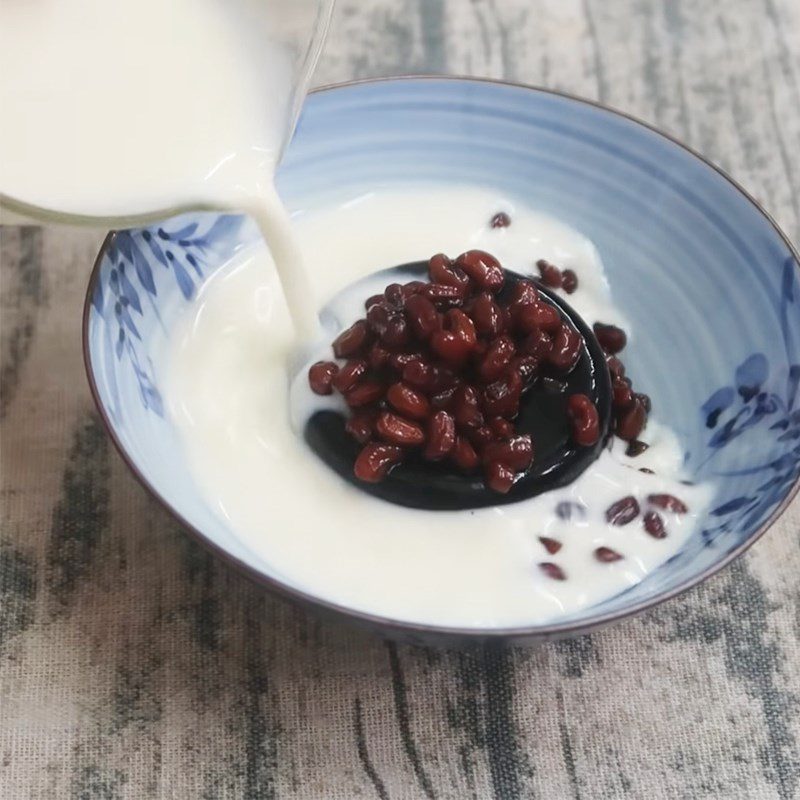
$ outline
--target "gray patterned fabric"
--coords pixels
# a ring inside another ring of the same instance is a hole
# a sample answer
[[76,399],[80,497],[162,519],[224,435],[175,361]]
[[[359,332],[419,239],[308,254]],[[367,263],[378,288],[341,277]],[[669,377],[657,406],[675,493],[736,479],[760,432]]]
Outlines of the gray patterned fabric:
[[[706,585],[643,616],[597,634],[537,649],[490,647],[465,654],[397,647],[342,627],[333,627],[266,595],[205,553],[147,498],[114,453],[91,407],[81,365],[79,330],[83,290],[103,231],[7,227],[2,230],[2,403],[2,527],[0,537],[0,797],[90,800],[133,798],[236,798],[282,800],[521,798],[800,798],[800,505],[793,506],[753,551]],[[619,106],[671,131],[728,169],[761,199],[796,242],[800,237],[800,7],[798,0],[534,0],[340,0],[318,82],[405,72],[441,71],[503,77],[567,90]]]

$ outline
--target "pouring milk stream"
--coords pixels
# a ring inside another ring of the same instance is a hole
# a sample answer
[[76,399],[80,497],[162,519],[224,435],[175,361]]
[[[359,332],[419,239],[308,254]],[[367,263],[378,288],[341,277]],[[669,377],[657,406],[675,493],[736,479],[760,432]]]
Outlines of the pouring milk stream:
[[294,124],[319,52],[334,0],[138,0],[129,3],[100,0],[2,0],[0,16],[0,199],[29,213],[49,212],[63,219],[103,221],[157,219],[194,207],[245,211],[256,220],[272,252],[298,337],[313,337],[318,325],[312,292],[286,212],[273,186],[274,171]]

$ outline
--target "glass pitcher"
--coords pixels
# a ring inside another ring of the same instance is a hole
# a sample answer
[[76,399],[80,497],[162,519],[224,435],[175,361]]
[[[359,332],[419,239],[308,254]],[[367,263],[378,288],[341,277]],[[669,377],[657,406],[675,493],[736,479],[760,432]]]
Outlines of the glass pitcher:
[[[119,227],[153,221],[179,212],[220,207],[211,185],[232,166],[272,169],[290,139],[330,22],[334,0],[129,0],[111,3],[105,0],[9,0],[0,6],[0,149],[0,222],[9,222],[11,213],[36,220]],[[228,129],[213,115],[240,112],[254,110],[247,122],[263,137],[243,152],[229,150],[218,134]],[[181,184],[184,155],[195,186],[175,185],[176,195],[148,194],[148,183]],[[156,153],[161,141],[178,159],[148,158],[145,151]],[[142,185],[142,195],[127,201],[128,184]],[[109,198],[97,196],[107,185]]]

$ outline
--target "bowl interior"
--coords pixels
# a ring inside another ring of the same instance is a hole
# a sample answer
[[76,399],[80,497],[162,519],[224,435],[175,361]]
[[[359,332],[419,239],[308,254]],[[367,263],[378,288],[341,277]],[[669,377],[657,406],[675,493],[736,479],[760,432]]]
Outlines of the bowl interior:
[[[583,627],[602,616],[622,613],[691,584],[741,549],[792,492],[800,467],[800,331],[798,265],[792,249],[768,218],[724,176],[673,141],[623,116],[575,99],[517,86],[453,79],[405,79],[356,84],[311,94],[278,176],[278,189],[292,212],[337,203],[376,189],[416,183],[476,184],[490,187],[572,225],[595,243],[603,259],[615,299],[638,332],[625,357],[641,388],[652,396],[659,416],[677,432],[685,446],[687,471],[696,480],[714,479],[718,490],[707,518],[682,551],[639,585],[562,623],[569,629]],[[119,232],[104,248],[90,287],[86,329],[87,364],[100,407],[121,450],[142,479],[187,523],[218,547],[259,574],[280,580],[280,574],[247,549],[207,505],[188,476],[178,438],[166,416],[151,357],[167,340],[175,320],[195,298],[200,283],[258,235],[250,222],[233,215],[195,214],[172,219],[155,226]]]

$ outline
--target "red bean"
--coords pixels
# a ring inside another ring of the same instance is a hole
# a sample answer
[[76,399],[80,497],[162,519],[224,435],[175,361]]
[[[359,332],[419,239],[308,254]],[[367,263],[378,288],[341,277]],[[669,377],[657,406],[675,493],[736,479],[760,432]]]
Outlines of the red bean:
[[623,363],[619,359],[614,356],[606,356],[606,362],[612,379],[621,378],[625,378],[625,368]]
[[374,411],[358,413],[348,419],[345,428],[346,432],[362,444],[366,444],[372,437],[375,431],[375,423],[377,415]]
[[451,415],[442,410],[433,414],[428,422],[427,431],[427,442],[424,452],[424,458],[433,461],[441,460],[452,451],[456,441],[456,434],[455,421]]
[[371,347],[367,356],[367,358],[370,368],[377,370],[382,368],[388,363],[391,353],[379,342],[375,342]]
[[567,294],[572,294],[577,289],[579,282],[576,274],[572,269],[567,269],[562,272],[562,287]]
[[611,548],[605,547],[597,547],[594,552],[595,558],[602,563],[612,563],[623,559],[623,556]]
[[506,321],[504,311],[495,301],[489,292],[482,292],[475,299],[471,309],[471,314],[477,333],[493,338],[499,335],[506,327]]
[[561,288],[563,280],[562,272],[559,268],[543,259],[540,259],[537,264],[543,283],[547,286],[554,288]]
[[666,537],[667,533],[663,519],[657,512],[650,510],[644,514],[643,521],[645,531],[654,538],[661,539]]
[[362,359],[355,359],[347,362],[332,379],[333,388],[342,393],[345,393],[353,389],[366,372],[368,366],[366,361]]
[[557,553],[562,547],[562,543],[552,538],[546,537],[539,537],[539,540],[545,548],[549,554],[553,555]]
[[596,444],[600,437],[599,415],[596,406],[586,394],[572,394],[567,401],[567,413],[572,425],[572,437],[578,445],[588,447]]
[[626,449],[626,455],[630,457],[637,457],[646,451],[650,446],[644,442],[638,440],[634,440],[630,441]]
[[384,344],[391,348],[400,348],[406,346],[410,341],[410,332],[409,327],[404,315],[400,311],[390,316],[388,320],[381,338]]
[[445,255],[440,253],[433,256],[429,262],[429,273],[433,284],[441,284],[466,289],[469,283],[469,279],[465,273],[455,265],[453,261]]
[[468,291],[467,287],[460,285],[434,284],[429,284],[423,294],[430,299],[438,309],[462,305],[468,295]]
[[384,291],[384,297],[389,305],[397,309],[401,309],[404,307],[405,299],[405,295],[403,285],[396,283],[388,285]]
[[449,455],[452,462],[461,470],[465,472],[471,472],[475,470],[480,462],[479,458],[475,450],[469,441],[464,436],[457,436],[454,446]]
[[490,464],[494,462],[501,463],[518,472],[527,469],[533,461],[533,448],[530,435],[518,435],[504,440],[490,442],[483,450],[482,457],[484,464]]
[[530,333],[541,330],[551,334],[558,332],[562,325],[561,316],[554,307],[544,302],[519,305],[514,312],[513,317],[516,328],[524,333]]
[[606,520],[610,523],[616,526],[623,526],[628,524],[640,515],[640,507],[638,502],[634,496],[626,496],[612,504],[606,511]]
[[392,445],[370,441],[361,451],[354,464],[354,474],[358,479],[366,482],[375,483],[385,478],[391,468],[401,461],[403,456],[402,448]]
[[515,474],[509,467],[499,462],[491,462],[485,466],[485,481],[488,488],[498,493],[504,494],[508,493],[514,484]]
[[422,353],[418,351],[412,352],[403,352],[390,354],[389,359],[389,364],[393,369],[399,373],[401,373],[408,364],[421,361],[425,358]]
[[506,439],[512,437],[514,434],[514,427],[512,423],[501,417],[494,417],[489,422],[489,427],[495,438],[502,439]]
[[627,337],[625,331],[614,325],[597,322],[593,326],[593,330],[599,343],[604,350],[611,355],[615,355],[623,349],[627,342]]
[[484,423],[484,418],[481,412],[477,392],[473,387],[467,384],[462,384],[456,391],[453,398],[453,414],[457,425],[460,430],[468,428],[476,428],[481,427]]
[[459,383],[430,396],[432,409],[439,410],[445,410],[452,411],[455,394],[459,387]]
[[385,391],[385,387],[382,383],[371,380],[366,380],[345,394],[345,402],[352,408],[358,408],[374,404],[383,398]]
[[515,345],[513,339],[508,336],[500,336],[490,344],[478,367],[478,375],[483,382],[490,382],[500,377],[508,366],[515,352]]
[[491,417],[500,416],[509,419],[513,418],[518,412],[523,385],[519,374],[515,372],[509,372],[501,378],[485,387],[482,393],[483,406],[486,413]]
[[548,334],[541,330],[537,330],[529,335],[524,341],[520,349],[524,354],[532,356],[538,360],[542,360],[552,351],[553,345],[553,340]]
[[460,255],[456,260],[456,265],[480,288],[496,293],[502,288],[505,278],[503,271],[497,259],[493,256],[481,250],[470,250]]
[[613,380],[612,387],[613,394],[612,397],[612,404],[615,409],[624,409],[631,405],[633,401],[633,393],[630,386],[625,379],[617,378]]
[[407,317],[414,335],[421,340],[426,340],[436,331],[442,329],[442,320],[433,303],[430,299],[421,294],[414,294],[406,299],[406,309]]
[[562,581],[568,578],[562,568],[555,564],[550,562],[543,562],[538,564],[541,571],[551,579]]
[[310,387],[315,394],[322,395],[330,395],[332,392],[332,381],[340,369],[334,362],[326,361],[318,361],[309,368],[308,377]]
[[452,331],[437,331],[431,336],[430,345],[434,353],[449,364],[458,367],[462,365],[469,356],[472,350],[472,346],[457,334]]
[[514,284],[511,294],[510,307],[514,307],[525,304],[531,304],[539,301],[539,293],[535,283],[529,280],[522,280]]
[[647,500],[650,504],[667,511],[678,514],[685,514],[689,510],[686,504],[678,498],[670,494],[652,494],[647,496]]
[[517,372],[525,385],[529,384],[537,374],[539,369],[539,362],[535,357],[528,355],[515,357],[511,362],[511,369]]
[[366,300],[364,305],[366,310],[369,310],[372,305],[380,304],[384,302],[384,298],[383,294],[380,294],[371,296]]
[[418,389],[428,392],[433,388],[434,376],[434,367],[422,360],[413,360],[403,366],[402,375],[403,381]]
[[382,337],[386,331],[389,321],[395,312],[391,310],[381,296],[380,301],[374,303],[368,308],[366,317],[367,325],[377,336]]
[[369,341],[369,330],[365,320],[358,320],[349,328],[341,333],[334,341],[332,346],[334,354],[337,358],[349,358],[356,355],[360,355],[365,349]]
[[380,437],[391,444],[406,447],[415,447],[423,444],[425,440],[424,430],[417,424],[403,418],[391,412],[385,411],[378,415],[376,426],[376,430]]
[[445,315],[445,321],[447,329],[458,335],[472,350],[477,342],[477,336],[474,324],[471,318],[460,309],[450,309]]
[[465,434],[478,453],[482,452],[483,448],[490,443],[496,438],[491,428],[484,425],[479,427],[465,430]]
[[582,339],[576,330],[566,323],[563,323],[553,339],[553,347],[547,358],[548,362],[556,369],[563,373],[571,371],[575,366],[580,358],[582,350]]
[[389,387],[386,397],[389,404],[402,415],[413,420],[422,420],[428,417],[431,410],[430,403],[426,397],[402,382],[396,382]]
[[415,280],[416,281],[411,281],[403,285],[403,291],[406,298],[416,294],[424,293],[428,285],[427,282]]
[[503,212],[499,212],[494,215],[490,221],[490,227],[495,228],[501,228],[508,227],[511,223],[511,218],[507,213]]
[[644,408],[646,415],[650,413],[652,407],[651,398],[647,394],[641,393],[637,393],[636,398],[640,401]]
[[617,417],[615,429],[617,436],[626,441],[631,441],[638,438],[645,426],[647,420],[647,416],[643,405],[638,399],[634,399],[633,403]]

